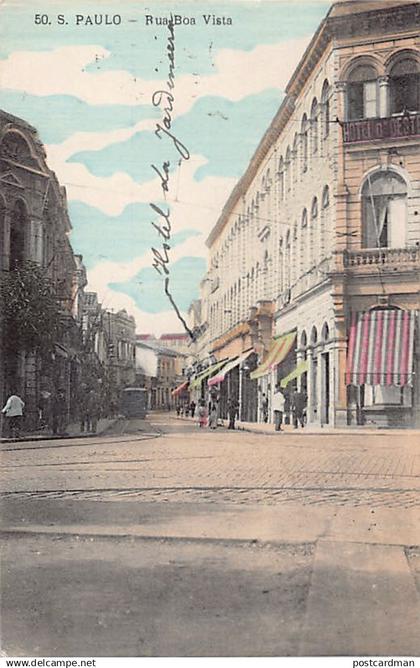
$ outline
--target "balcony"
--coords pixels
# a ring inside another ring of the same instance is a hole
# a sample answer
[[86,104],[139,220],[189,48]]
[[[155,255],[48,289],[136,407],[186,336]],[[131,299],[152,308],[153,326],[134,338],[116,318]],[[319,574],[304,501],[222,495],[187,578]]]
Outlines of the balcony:
[[403,138],[420,136],[420,113],[409,113],[385,118],[374,118],[351,121],[344,122],[342,126],[343,130],[343,140],[344,144],[351,144],[391,139],[394,140]]
[[355,251],[348,251],[344,253],[343,260],[344,268],[364,273],[369,273],[374,268],[381,268],[392,272],[400,270],[400,272],[420,269],[420,248],[415,247],[411,248],[391,248],[363,249]]

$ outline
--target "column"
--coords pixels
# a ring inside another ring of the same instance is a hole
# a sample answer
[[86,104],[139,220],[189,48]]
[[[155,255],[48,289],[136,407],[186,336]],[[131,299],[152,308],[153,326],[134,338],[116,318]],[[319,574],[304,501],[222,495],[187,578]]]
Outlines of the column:
[[343,426],[347,425],[347,389],[345,380],[345,376],[347,357],[347,346],[345,322],[345,317],[336,317],[336,334],[334,350],[333,374],[334,390],[334,418],[333,422],[334,426]]
[[308,423],[313,423],[315,419],[314,400],[315,396],[314,385],[314,351],[312,347],[307,347],[307,359],[308,363],[307,380],[307,419]]
[[381,118],[385,118],[390,115],[389,112],[389,76],[385,75],[378,78],[379,92],[379,115]]

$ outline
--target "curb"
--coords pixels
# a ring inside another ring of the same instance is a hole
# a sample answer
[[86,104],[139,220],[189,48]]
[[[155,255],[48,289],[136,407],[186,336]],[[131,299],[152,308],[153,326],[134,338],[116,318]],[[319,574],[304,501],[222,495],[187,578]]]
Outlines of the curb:
[[62,435],[54,434],[30,434],[17,438],[0,438],[0,444],[4,444],[13,443],[13,444],[25,442],[58,440],[81,439],[93,438],[103,434],[109,428],[123,419],[119,417],[111,420],[104,428],[93,433],[79,432],[71,434],[66,433]]
[[[409,435],[420,435],[420,431],[418,428],[382,427],[362,428],[358,429],[353,427],[343,428],[321,428],[315,431],[310,428],[305,427],[304,429],[283,430],[282,433],[286,435],[301,436],[373,436],[396,435],[406,436]],[[278,435],[273,426],[271,431],[259,428],[257,422],[255,427],[250,425],[255,423],[242,423],[236,422],[235,430],[266,435]],[[195,422],[195,418],[180,416],[175,416],[177,420],[193,423]],[[222,427],[227,428],[225,424]]]

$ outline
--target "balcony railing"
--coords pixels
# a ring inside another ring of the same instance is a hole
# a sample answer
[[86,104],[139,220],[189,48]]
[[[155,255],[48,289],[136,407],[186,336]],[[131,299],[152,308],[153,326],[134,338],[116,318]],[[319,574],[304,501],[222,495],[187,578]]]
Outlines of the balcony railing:
[[398,248],[382,248],[361,250],[346,252],[343,259],[346,268],[382,267],[388,267],[393,270],[397,268],[404,270],[410,268],[420,268],[420,247],[402,249]]
[[342,126],[343,130],[343,140],[345,144],[349,144],[379,140],[393,139],[420,136],[420,113],[408,113],[386,118],[378,118],[364,119],[344,122]]

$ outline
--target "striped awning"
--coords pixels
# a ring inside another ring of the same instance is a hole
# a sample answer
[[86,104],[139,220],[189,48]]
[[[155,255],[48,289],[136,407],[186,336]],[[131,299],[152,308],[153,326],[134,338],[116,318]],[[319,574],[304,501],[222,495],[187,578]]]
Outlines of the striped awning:
[[224,360],[209,366],[206,370],[202,372],[191,381],[190,386],[191,389],[197,389],[201,386],[201,382],[213,374],[224,365],[226,364],[227,360]]
[[253,351],[253,349],[250,349],[242,355],[238,357],[232,359],[227,362],[226,366],[223,367],[221,371],[209,379],[208,386],[212,386],[216,384],[221,383],[229,372],[248,358]]
[[347,385],[396,385],[400,386],[411,384],[413,379],[413,353],[416,312],[393,309],[353,313],[350,330],[347,365],[346,380]]
[[189,380],[185,381],[176,388],[171,392],[172,396],[176,396],[180,394],[183,390],[186,390],[189,384]]
[[272,343],[265,359],[262,364],[257,367],[250,375],[250,379],[257,379],[271,371],[271,370],[285,359],[294,344],[296,337],[296,331],[283,335],[276,339],[274,339]]
[[302,360],[288,375],[281,379],[280,384],[281,388],[286,388],[289,382],[299,377],[304,373],[308,371],[308,360]]

